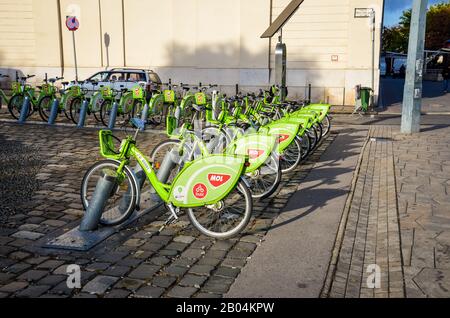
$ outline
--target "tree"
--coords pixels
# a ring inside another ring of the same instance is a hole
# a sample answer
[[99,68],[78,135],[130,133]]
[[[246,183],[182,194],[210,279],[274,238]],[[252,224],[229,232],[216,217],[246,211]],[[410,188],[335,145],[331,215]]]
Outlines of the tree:
[[[431,6],[427,14],[427,24],[425,48],[429,50],[439,50],[450,37],[450,3],[444,3]],[[382,46],[384,51],[391,51],[401,53],[406,53],[408,49],[409,34],[411,21],[412,10],[410,9],[403,12],[398,25],[383,30],[383,44]]]

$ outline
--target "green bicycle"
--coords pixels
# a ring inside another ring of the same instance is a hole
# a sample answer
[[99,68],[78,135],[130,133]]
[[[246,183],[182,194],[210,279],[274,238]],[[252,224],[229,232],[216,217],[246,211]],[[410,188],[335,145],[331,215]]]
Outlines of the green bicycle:
[[[9,103],[9,99],[2,89],[0,89],[0,108],[2,107],[3,101],[5,101],[7,105]],[[5,78],[9,78],[9,76],[7,75],[0,74],[0,79]]]
[[37,106],[38,103],[43,96],[41,94],[36,100],[35,93],[35,89],[25,82],[29,79],[35,77],[35,75],[28,75],[21,78],[11,84],[12,95],[8,103],[8,110],[12,117],[17,120],[19,119],[24,101],[27,96],[30,100],[30,105],[27,117],[31,116]]
[[135,108],[134,103],[133,92],[129,92],[127,89],[122,87],[120,91],[119,90],[115,90],[107,86],[100,88],[102,98],[102,102],[100,106],[100,119],[103,125],[108,127],[114,102],[118,101],[119,107],[117,113],[118,118],[123,118],[119,123],[120,126],[126,125],[135,114]]
[[57,98],[57,90],[55,86],[56,82],[64,79],[63,77],[59,77],[48,79],[46,74],[45,82],[42,86],[38,86],[42,94],[42,98],[40,98],[37,105],[40,117],[45,123],[49,119],[51,111],[53,100]]
[[87,209],[99,179],[106,175],[114,177],[115,186],[108,199],[101,217],[100,223],[104,225],[113,225],[122,223],[140,206],[141,188],[134,173],[130,167],[130,159],[135,159],[149,181],[151,186],[172,214],[167,223],[178,219],[181,209],[187,209],[188,216],[193,226],[203,234],[218,239],[225,239],[233,237],[245,229],[250,219],[252,210],[252,200],[250,192],[242,176],[248,163],[247,156],[217,155],[205,156],[186,164],[170,185],[160,182],[150,162],[136,146],[136,140],[139,132],[145,128],[145,120],[133,118],[131,122],[137,130],[134,137],[129,136],[122,141],[119,150],[115,151],[114,142],[115,138],[110,130],[103,130],[99,132],[101,155],[107,159],[99,162],[88,169],[83,179],[81,190],[81,198],[83,206]]

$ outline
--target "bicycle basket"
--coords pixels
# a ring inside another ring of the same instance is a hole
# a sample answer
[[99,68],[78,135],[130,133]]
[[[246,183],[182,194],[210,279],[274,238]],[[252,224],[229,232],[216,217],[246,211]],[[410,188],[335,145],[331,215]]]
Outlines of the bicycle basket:
[[119,159],[120,157],[120,152],[115,150],[115,145],[114,138],[112,132],[113,131],[105,130],[100,130],[99,132],[100,148],[100,152],[103,157],[111,159]]
[[137,86],[133,88],[133,98],[136,99],[143,99],[144,97],[144,90],[141,86]]
[[202,92],[200,92],[195,94],[195,100],[197,105],[201,106],[206,105],[207,101],[206,94]]
[[20,94],[21,92],[21,84],[18,82],[12,82],[11,85],[11,89],[14,95],[15,94]]
[[172,90],[165,90],[163,94],[164,95],[164,99],[165,103],[174,103],[175,101],[175,92]]
[[70,88],[70,93],[76,96],[81,95],[81,87],[79,86],[73,86],[71,87]]
[[108,98],[112,97],[112,91],[110,87],[108,86],[104,86],[106,87],[102,87],[100,91],[101,91],[101,94],[103,98]]
[[52,86],[49,84],[43,84],[41,88],[41,92],[45,94],[46,95],[52,95],[54,91]]

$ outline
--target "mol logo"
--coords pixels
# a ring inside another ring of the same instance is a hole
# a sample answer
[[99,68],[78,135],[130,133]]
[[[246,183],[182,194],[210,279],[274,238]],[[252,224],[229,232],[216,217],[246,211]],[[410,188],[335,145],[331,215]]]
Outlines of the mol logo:
[[231,175],[219,174],[209,174],[208,177],[208,179],[211,185],[217,188],[225,184],[226,183],[231,179]]
[[193,194],[195,198],[199,199],[203,199],[207,196],[208,192],[206,185],[202,183],[197,183],[193,188]]
[[279,143],[281,143],[289,139],[290,137],[290,135],[284,134],[280,134],[279,137]]
[[248,152],[249,158],[253,160],[257,159],[262,156],[265,152],[264,150],[254,149],[249,149]]

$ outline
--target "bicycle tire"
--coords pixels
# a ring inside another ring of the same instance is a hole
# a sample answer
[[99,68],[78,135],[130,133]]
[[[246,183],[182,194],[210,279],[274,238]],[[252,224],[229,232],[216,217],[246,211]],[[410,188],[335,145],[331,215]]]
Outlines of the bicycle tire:
[[[24,95],[15,95],[13,96],[12,96],[8,104],[8,110],[11,115],[14,119],[19,120],[21,112],[22,107],[24,102]],[[32,105],[31,100],[29,110],[27,117],[27,118],[30,117],[33,112]]]
[[77,98],[73,98],[70,103],[70,118],[75,125],[78,125],[79,115],[82,105],[82,98],[80,97],[75,97]]
[[[299,137],[296,137],[294,140],[288,147],[280,157],[280,163],[281,169],[283,174],[286,173],[293,171],[300,163],[302,160],[302,149]],[[296,158],[293,160],[288,161],[285,159],[289,155],[288,151],[292,151],[292,158]]]
[[[51,113],[52,101],[52,97],[50,96],[45,96],[39,101],[38,106],[38,111],[41,118],[44,122],[47,122],[49,118]],[[44,103],[47,102],[47,104]]]
[[[129,197],[129,204],[124,212],[120,211],[121,214],[117,217],[113,219],[108,219],[103,215],[105,212],[104,210],[100,219],[100,224],[107,226],[112,226],[120,224],[124,222],[134,212],[137,205],[138,199],[138,186],[135,178],[133,173],[128,166],[125,166],[124,169],[125,174],[131,186],[131,195],[125,198],[128,199]],[[89,168],[86,172],[84,176],[82,181],[80,194],[83,207],[84,207],[84,211],[87,211],[89,204],[89,195],[88,193],[89,179],[96,169],[100,169],[102,167],[113,167],[117,170],[121,164],[119,162],[112,160],[103,160],[96,163]],[[117,189],[121,188],[117,185]],[[122,202],[124,201],[120,201],[119,206]],[[122,200],[125,200],[123,197]]]
[[273,168],[277,169],[276,170],[276,177],[274,181],[270,182],[270,186],[264,189],[264,191],[257,194],[256,193],[254,185],[266,182],[268,181],[262,181],[262,178],[256,179],[251,177],[247,177],[247,180],[252,184],[249,188],[253,199],[264,199],[270,197],[278,188],[282,178],[282,174],[281,165],[277,156],[271,153],[271,155],[264,164],[259,170],[260,174],[256,177],[261,177],[261,170],[266,166],[268,161],[269,161],[276,166],[268,168],[275,171]]
[[[233,195],[238,195],[239,193],[243,195],[243,200],[237,200],[231,207],[236,210],[237,203],[243,204],[244,202],[245,208],[242,219],[236,226],[229,230],[222,233],[215,232],[209,229],[207,229],[200,223],[199,219],[196,215],[196,211],[194,209],[198,211],[201,208],[189,208],[187,213],[192,225],[201,233],[204,235],[218,239],[225,240],[234,237],[239,234],[245,229],[249,222],[251,217],[253,204],[251,193],[243,180],[241,179],[236,186],[230,193],[223,201],[229,198]],[[226,217],[230,220],[232,218]]]

